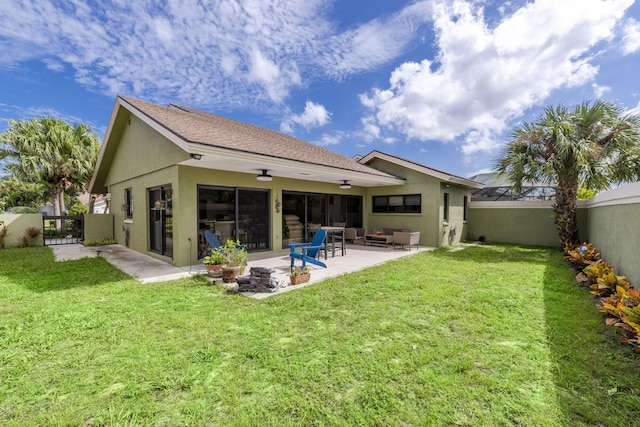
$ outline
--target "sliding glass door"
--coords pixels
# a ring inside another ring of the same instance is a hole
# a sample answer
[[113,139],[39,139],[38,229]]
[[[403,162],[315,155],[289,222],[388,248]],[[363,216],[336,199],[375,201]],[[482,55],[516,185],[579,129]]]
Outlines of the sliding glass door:
[[270,250],[270,243],[269,190],[206,186],[198,186],[198,215],[199,257],[205,256],[209,248],[204,239],[204,230],[211,230],[217,237],[223,245],[228,239],[239,240],[242,244],[246,244],[249,251]]
[[295,192],[283,191],[283,248],[287,248],[287,244],[308,241],[317,227],[323,225],[343,224],[348,227],[362,227],[362,197],[331,194]]

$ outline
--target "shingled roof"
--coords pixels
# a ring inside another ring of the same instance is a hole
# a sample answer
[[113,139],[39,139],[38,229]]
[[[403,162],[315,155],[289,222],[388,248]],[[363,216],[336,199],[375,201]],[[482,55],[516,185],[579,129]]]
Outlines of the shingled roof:
[[166,107],[132,98],[119,96],[120,99],[151,119],[187,143],[220,148],[277,158],[290,160],[375,175],[382,177],[391,177],[393,176],[362,164],[353,159],[285,134],[276,131],[175,104],[171,104]]

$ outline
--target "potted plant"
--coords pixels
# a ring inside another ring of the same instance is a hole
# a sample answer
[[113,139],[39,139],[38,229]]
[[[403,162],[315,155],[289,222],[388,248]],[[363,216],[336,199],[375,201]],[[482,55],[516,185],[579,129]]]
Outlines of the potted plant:
[[295,267],[291,267],[290,274],[290,280],[292,285],[296,285],[310,281],[310,270],[309,266],[301,267],[297,267],[293,266]]
[[223,255],[223,264],[222,269],[223,281],[226,283],[234,282],[236,277],[242,274],[246,266],[247,258],[247,251],[245,246],[241,245],[239,241],[235,241],[230,239],[220,248]]
[[211,277],[218,278],[222,277],[222,266],[224,261],[224,257],[222,251],[218,249],[214,249],[209,256],[205,256],[203,259],[203,263],[207,270],[207,272]]

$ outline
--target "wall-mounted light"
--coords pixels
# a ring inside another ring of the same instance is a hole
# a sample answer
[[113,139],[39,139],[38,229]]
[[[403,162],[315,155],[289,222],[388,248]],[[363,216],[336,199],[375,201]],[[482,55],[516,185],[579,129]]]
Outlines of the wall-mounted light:
[[190,157],[193,159],[197,160],[201,160],[202,156],[201,154],[190,153]]
[[343,183],[338,187],[341,189],[349,189],[351,188],[351,184],[347,181],[349,180],[343,180]]
[[266,169],[262,169],[262,173],[258,175],[257,176],[257,180],[260,181],[272,181],[272,176],[269,174],[268,174]]

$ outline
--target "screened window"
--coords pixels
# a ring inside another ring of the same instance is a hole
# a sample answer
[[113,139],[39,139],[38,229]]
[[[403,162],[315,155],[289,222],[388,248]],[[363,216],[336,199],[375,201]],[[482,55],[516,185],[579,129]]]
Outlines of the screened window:
[[412,195],[404,195],[382,196],[373,196],[372,206],[373,208],[373,213],[421,213],[421,194],[414,194]]
[[463,201],[463,220],[466,221],[468,220],[468,196],[464,196]]
[[132,192],[132,188],[126,188],[125,191],[125,208],[126,218],[131,219],[133,216],[133,203]]
[[444,201],[443,199],[444,207],[443,220],[444,222],[448,222],[449,220],[449,193],[444,193]]

